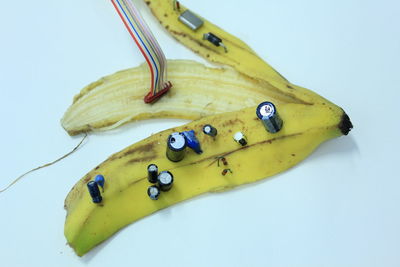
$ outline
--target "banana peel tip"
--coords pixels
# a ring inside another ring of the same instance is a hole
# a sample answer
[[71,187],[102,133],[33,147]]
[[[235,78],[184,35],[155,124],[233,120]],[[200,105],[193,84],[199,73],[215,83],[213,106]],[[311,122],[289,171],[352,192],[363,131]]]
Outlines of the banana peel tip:
[[348,135],[349,132],[353,129],[353,125],[348,115],[343,110],[343,114],[340,122],[338,126],[343,135]]

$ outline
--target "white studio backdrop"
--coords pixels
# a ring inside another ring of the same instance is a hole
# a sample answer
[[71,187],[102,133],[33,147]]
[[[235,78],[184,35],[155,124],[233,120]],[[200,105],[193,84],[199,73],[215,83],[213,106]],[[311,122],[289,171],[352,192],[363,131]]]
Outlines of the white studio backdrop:
[[[231,266],[400,266],[399,173],[399,121],[398,117],[400,44],[400,5],[398,1],[344,1],[291,0],[277,1],[240,1],[184,0],[184,5],[245,41],[263,58],[293,83],[312,89],[345,109],[355,126],[349,136],[332,140],[322,145],[308,158],[297,166],[272,178],[225,193],[204,195],[164,210],[128,226],[82,258],[77,257],[67,245],[63,233],[65,214],[63,203],[66,195],[78,179],[113,153],[158,131],[183,124],[184,120],[152,120],[133,123],[111,132],[92,134],[76,153],[57,164],[29,175],[5,193],[0,194],[0,266]],[[44,1],[0,1],[0,56],[1,172],[0,187],[4,187],[21,173],[63,155],[77,144],[81,137],[69,137],[58,122],[76,94],[86,85],[105,75],[140,64],[144,61],[109,1],[90,0]],[[143,1],[134,0],[156,36],[168,58],[191,59],[206,63],[173,39],[152,16]]]

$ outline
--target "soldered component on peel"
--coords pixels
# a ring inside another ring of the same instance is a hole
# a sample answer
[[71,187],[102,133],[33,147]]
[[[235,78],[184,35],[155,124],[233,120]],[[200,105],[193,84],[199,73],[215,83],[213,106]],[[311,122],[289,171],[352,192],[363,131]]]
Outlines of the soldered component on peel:
[[194,31],[198,30],[204,24],[203,20],[202,20],[189,10],[185,10],[179,17],[179,20],[188,27]]
[[203,133],[210,136],[214,137],[216,136],[218,132],[216,128],[208,124],[206,125],[204,125],[203,129]]
[[185,154],[185,149],[187,145],[187,141],[184,135],[180,133],[176,132],[170,135],[167,140],[167,148],[166,155],[169,160],[174,162],[178,162],[182,160],[184,158]]
[[181,133],[185,136],[187,142],[187,146],[193,150],[198,154],[200,154],[203,152],[201,148],[200,143],[197,138],[195,134],[194,130],[189,130],[191,131],[185,131]]
[[158,186],[154,185],[148,187],[147,193],[150,198],[150,199],[154,200],[158,200],[158,199],[160,195],[160,188]]
[[102,189],[103,193],[104,191],[104,189],[105,179],[103,175],[99,174],[98,176],[97,174],[94,180]]
[[233,137],[234,140],[238,143],[243,146],[247,145],[247,139],[245,135],[241,132],[236,132]]
[[93,203],[101,203],[102,201],[102,197],[99,188],[98,183],[95,182],[95,181],[91,181],[87,183],[87,187],[90,195],[92,199]]
[[148,181],[151,183],[156,183],[157,181],[158,173],[158,169],[157,165],[153,164],[149,164],[151,165],[148,165],[147,169],[148,173]]
[[215,46],[219,47],[219,46],[223,47],[226,53],[228,52],[227,47],[223,44],[222,39],[213,34],[214,33],[208,32],[210,33],[206,33],[203,35],[203,39],[208,41],[215,45]]
[[172,5],[173,3],[173,8],[176,12],[176,10],[179,11],[180,11],[180,5],[179,1],[175,0],[173,0]]
[[274,104],[270,102],[263,102],[257,106],[256,113],[257,117],[261,120],[266,130],[271,133],[275,133],[281,130],[283,123],[283,122],[278,113]]
[[226,166],[228,165],[228,163],[225,157],[218,157],[217,160],[217,164],[218,168],[220,165],[220,161],[222,161],[223,165]]
[[173,174],[168,171],[162,171],[158,176],[158,185],[161,191],[168,191],[172,188],[173,182]]
[[231,169],[224,169],[221,173],[224,177],[228,172],[228,170],[231,174],[232,173]]

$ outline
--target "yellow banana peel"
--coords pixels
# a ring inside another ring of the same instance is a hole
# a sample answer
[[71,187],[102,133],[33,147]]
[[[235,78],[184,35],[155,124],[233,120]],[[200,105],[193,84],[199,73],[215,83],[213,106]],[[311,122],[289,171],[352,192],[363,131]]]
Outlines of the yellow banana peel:
[[[65,235],[70,246],[81,256],[126,225],[166,207],[207,192],[222,191],[239,185],[253,182],[286,170],[305,158],[321,143],[329,139],[348,133],[351,124],[346,114],[339,108],[333,109],[326,105],[278,104],[277,108],[284,123],[283,128],[278,133],[272,134],[267,132],[255,112],[255,106],[243,110],[206,117],[182,126],[164,131],[132,145],[113,155],[82,178],[74,187],[68,195],[65,202],[67,213],[65,225]],[[183,161],[173,162],[166,158],[166,141],[169,134],[194,129],[204,152],[200,155],[187,149]],[[147,188],[151,185],[147,179],[147,166],[151,163],[156,164],[160,170],[170,171],[174,176],[174,185],[170,191],[161,193],[159,200],[151,200],[147,194]],[[106,178],[102,204],[93,204],[85,185],[99,173]],[[202,127],[207,124],[211,124],[219,130],[215,139],[202,133]],[[239,130],[247,136],[248,142],[247,146],[242,146],[233,140],[233,135]],[[229,165],[218,166],[218,157],[225,157]],[[233,173],[222,174],[223,168],[229,168]]]
[[[147,0],[146,2],[160,22],[176,39],[209,61],[229,66],[224,68],[212,68],[190,61],[168,61],[168,75],[174,86],[169,93],[153,105],[143,104],[143,97],[146,93],[149,76],[145,65],[113,74],[87,86],[76,97],[62,119],[62,126],[72,135],[87,131],[114,128],[128,121],[156,117],[170,117],[192,119],[197,119],[186,125],[161,132],[128,147],[110,157],[83,177],[72,189],[65,200],[67,215],[64,232],[70,246],[81,256],[125,226],[157,211],[198,195],[210,192],[220,192],[240,185],[257,181],[288,169],[307,157],[318,145],[329,139],[348,134],[352,126],[349,118],[342,109],[310,90],[291,84],[263,60],[243,42],[204,19],[204,26],[195,33],[179,21],[177,16],[186,9],[182,4],[179,12],[174,8],[172,0]],[[204,152],[199,155],[187,149],[184,159],[179,162],[169,161],[166,156],[166,139],[172,133],[194,129]],[[161,193],[159,200],[151,200],[146,193],[150,184],[147,180],[147,166],[151,163],[156,164],[160,170],[170,171],[174,176],[174,185],[170,191]],[[283,128],[275,135],[267,132],[255,113],[256,104],[267,100],[274,102],[283,121]],[[106,178],[102,202],[94,205],[85,185],[99,173]],[[204,32],[211,32],[222,38],[228,52],[201,39]],[[215,139],[202,133],[202,127],[209,123],[219,130]],[[248,145],[242,146],[233,140],[233,135],[239,131],[247,135]],[[229,164],[223,166],[218,164],[219,157],[224,157]],[[227,167],[233,172],[223,173]]]

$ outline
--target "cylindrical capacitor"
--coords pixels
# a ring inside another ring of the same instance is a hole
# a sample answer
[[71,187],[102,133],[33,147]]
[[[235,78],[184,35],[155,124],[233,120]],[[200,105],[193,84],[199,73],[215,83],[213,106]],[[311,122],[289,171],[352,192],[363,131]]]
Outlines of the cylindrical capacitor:
[[187,143],[186,138],[181,134],[177,132],[176,133],[172,133],[168,138],[167,143],[167,148],[166,155],[168,159],[174,162],[176,162],[180,161],[184,158],[185,154],[185,149],[187,145]]
[[151,183],[156,183],[157,181],[158,173],[158,169],[157,165],[153,164],[149,164],[147,168],[148,172],[148,181]]
[[247,145],[247,139],[243,133],[241,132],[236,132],[233,138],[234,138],[235,141],[239,143],[239,144],[243,146]]
[[204,126],[203,129],[203,133],[210,136],[214,137],[216,136],[218,132],[217,133],[217,129],[212,126],[208,124]]
[[150,199],[154,200],[158,200],[158,199],[160,195],[160,188],[157,186],[153,185],[148,187],[147,193],[150,198]]
[[100,192],[98,184],[94,181],[91,181],[87,183],[87,187],[90,195],[92,198],[93,203],[100,203],[102,201],[102,197]]
[[173,184],[173,175],[168,171],[162,171],[158,176],[158,185],[161,191],[169,191],[171,188]]
[[259,104],[256,110],[256,114],[259,119],[261,119],[263,124],[267,131],[271,133],[275,133],[278,132],[282,128],[283,122],[279,115],[278,114],[276,108],[274,104],[270,102],[264,102],[260,104]]

